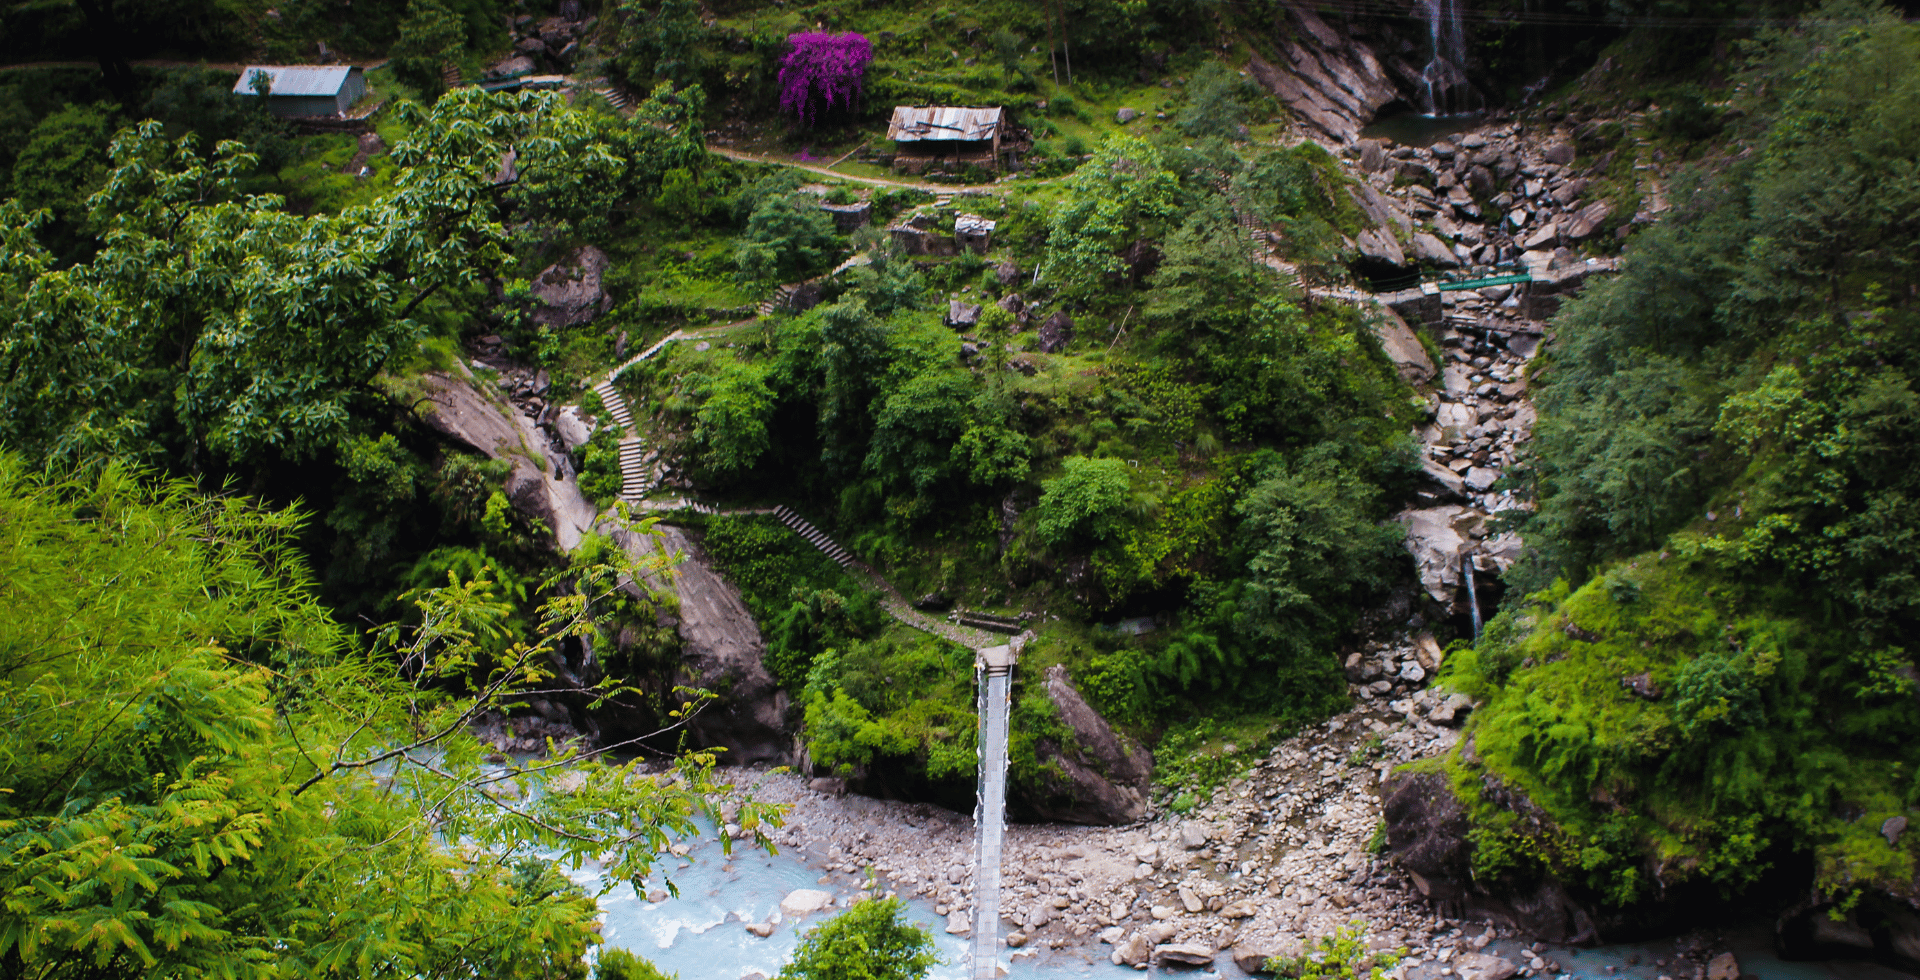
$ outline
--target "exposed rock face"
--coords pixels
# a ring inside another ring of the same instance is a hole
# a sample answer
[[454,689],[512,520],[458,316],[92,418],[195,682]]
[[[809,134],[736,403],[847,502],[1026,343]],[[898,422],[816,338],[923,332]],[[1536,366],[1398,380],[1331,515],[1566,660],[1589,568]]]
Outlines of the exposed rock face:
[[1395,772],[1382,786],[1383,813],[1388,841],[1399,867],[1409,872],[1422,894],[1441,903],[1461,898],[1465,891],[1459,883],[1470,880],[1471,848],[1466,839],[1470,826],[1467,815],[1442,772]]
[[1087,704],[1063,666],[1055,665],[1046,672],[1045,690],[1064,722],[1074,733],[1075,746],[1060,746],[1044,739],[1036,749],[1043,762],[1051,762],[1064,771],[1064,778],[1041,790],[1040,798],[1023,800],[1023,809],[1042,819],[1084,824],[1116,824],[1133,822],[1145,817],[1152,764],[1151,754],[1115,733],[1105,720]]
[[1370,323],[1387,356],[1392,360],[1402,377],[1411,383],[1418,384],[1431,379],[1435,374],[1435,366],[1411,328],[1391,307],[1381,305]]
[[555,264],[542,271],[532,284],[532,291],[543,305],[531,315],[536,322],[555,327],[571,326],[589,322],[609,307],[611,301],[602,287],[601,279],[608,263],[606,254],[594,246],[583,246],[564,262]]
[[1372,50],[1335,29],[1304,4],[1287,3],[1288,10],[1299,29],[1295,36],[1279,43],[1286,62],[1276,66],[1256,54],[1249,59],[1248,74],[1290,108],[1303,123],[1341,143],[1350,143],[1381,107],[1402,97]]
[[598,509],[582,495],[565,455],[553,452],[548,441],[528,417],[486,397],[468,380],[431,372],[421,378],[427,401],[421,410],[428,426],[494,459],[507,460],[512,465],[503,490],[520,513],[549,527],[560,550],[571,551],[598,517]]
[[686,559],[667,573],[679,602],[677,629],[682,641],[682,667],[688,684],[717,692],[722,696],[690,720],[689,729],[699,747],[725,747],[721,760],[724,764],[787,763],[791,760],[793,738],[784,725],[790,700],[764,665],[765,643],[737,588],[714,572],[698,539],[685,529],[663,523],[659,540],[621,529],[610,532],[614,542],[634,558],[649,558],[663,545],[668,554],[684,554]]
[[1451,606],[1462,583],[1461,559],[1471,542],[1471,529],[1484,520],[1484,516],[1466,506],[1448,504],[1403,512],[1396,518],[1408,527],[1407,548],[1414,558],[1420,582],[1434,600]]

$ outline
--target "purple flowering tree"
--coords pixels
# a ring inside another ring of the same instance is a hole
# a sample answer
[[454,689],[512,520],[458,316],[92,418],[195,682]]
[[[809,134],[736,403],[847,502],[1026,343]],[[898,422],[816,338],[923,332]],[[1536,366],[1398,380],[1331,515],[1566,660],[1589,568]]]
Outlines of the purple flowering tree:
[[779,75],[781,109],[793,113],[803,125],[811,125],[823,109],[852,106],[863,90],[864,73],[873,56],[870,41],[859,33],[834,34],[821,32],[806,32],[789,35],[792,50],[782,59]]

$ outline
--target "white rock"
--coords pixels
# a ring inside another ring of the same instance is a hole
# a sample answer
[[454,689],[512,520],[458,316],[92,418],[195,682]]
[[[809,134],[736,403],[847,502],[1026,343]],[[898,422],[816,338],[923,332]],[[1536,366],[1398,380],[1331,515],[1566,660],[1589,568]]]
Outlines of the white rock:
[[792,917],[801,916],[827,908],[832,902],[832,896],[824,891],[813,889],[800,889],[789,893],[780,903],[780,909],[783,914]]

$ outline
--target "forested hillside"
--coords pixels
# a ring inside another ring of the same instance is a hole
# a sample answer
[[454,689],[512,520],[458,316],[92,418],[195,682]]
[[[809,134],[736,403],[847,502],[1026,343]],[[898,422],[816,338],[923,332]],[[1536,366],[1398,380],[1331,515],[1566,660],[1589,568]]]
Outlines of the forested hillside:
[[[1725,148],[1699,167],[1665,223],[1634,238],[1621,276],[1593,287],[1561,312],[1550,362],[1535,372],[1540,423],[1529,475],[1539,507],[1522,526],[1529,555],[1508,579],[1514,598],[1479,643],[1450,659],[1446,681],[1486,703],[1475,716],[1471,744],[1439,770],[1466,810],[1472,845],[1425,864],[1425,872],[1513,895],[1551,880],[1594,909],[1599,929],[1646,929],[1693,896],[1811,885],[1811,915],[1852,916],[1867,931],[1898,934],[1920,881],[1905,818],[1920,797],[1920,700],[1909,642],[1916,626],[1914,469],[1909,455],[1920,411],[1914,376],[1920,64],[1920,31],[1883,12],[1878,18],[1762,33],[1729,107]],[[1420,838],[1414,798],[1432,785],[1409,779],[1405,834]],[[1594,920],[1541,910],[1552,929],[1595,930]],[[1787,938],[1817,948],[1816,927],[1800,925]]]

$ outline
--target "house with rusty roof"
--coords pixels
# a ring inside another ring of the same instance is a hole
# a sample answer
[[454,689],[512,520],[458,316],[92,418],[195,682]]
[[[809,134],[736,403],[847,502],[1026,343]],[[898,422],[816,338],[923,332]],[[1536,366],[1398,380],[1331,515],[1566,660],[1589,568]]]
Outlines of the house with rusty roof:
[[941,170],[956,171],[970,165],[986,169],[1000,168],[1005,114],[1003,107],[917,106],[896,106],[889,124],[887,138],[895,143],[893,170],[915,174]]
[[362,68],[346,65],[320,66],[289,66],[249,65],[242,71],[233,91],[235,95],[254,96],[264,94],[269,113],[283,118],[298,119],[344,116],[351,107],[367,93],[367,82]]

